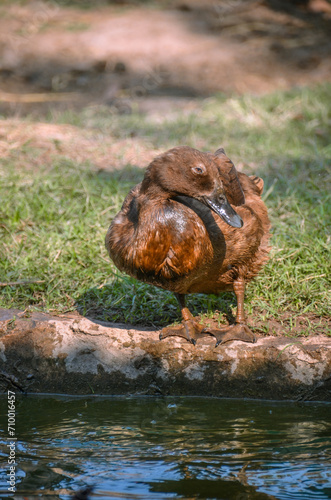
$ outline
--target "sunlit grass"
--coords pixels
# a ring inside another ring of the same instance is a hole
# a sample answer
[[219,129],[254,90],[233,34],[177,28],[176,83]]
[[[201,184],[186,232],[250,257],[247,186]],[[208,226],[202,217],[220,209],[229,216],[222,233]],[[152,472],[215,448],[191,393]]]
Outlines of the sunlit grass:
[[[156,126],[149,118],[134,111],[129,115],[121,115],[106,108],[86,108],[79,113],[69,112],[49,116],[49,122],[69,123],[118,139],[136,137],[164,150],[179,144],[186,144],[206,150],[213,150],[222,145],[241,170],[261,175],[265,181],[264,195],[272,223],[272,248],[270,260],[258,278],[248,286],[246,305],[249,315],[282,320],[285,313],[291,313],[294,322],[297,315],[307,314],[307,332],[314,332],[314,326],[309,331],[309,319],[313,316],[324,318],[330,315],[330,166],[331,148],[328,141],[331,132],[329,86],[325,85],[314,89],[303,89],[261,97],[217,97],[202,102],[200,110],[184,118],[179,115]],[[59,155],[43,166],[34,168],[33,162],[36,152],[27,144],[1,161],[0,210],[0,283],[9,285],[0,287],[0,307],[31,308],[55,312],[61,312],[78,308],[82,313],[96,316],[100,319],[158,326],[179,319],[176,302],[172,294],[138,282],[121,274],[110,262],[104,247],[104,237],[111,219],[119,209],[128,190],[141,179],[143,172],[132,165],[124,165],[121,172],[100,171],[90,164],[79,164]],[[207,319],[217,310],[230,314],[235,304],[232,294],[225,294],[219,298],[198,295],[189,297],[189,304],[194,314],[203,313]],[[26,169],[27,157],[32,168]]]

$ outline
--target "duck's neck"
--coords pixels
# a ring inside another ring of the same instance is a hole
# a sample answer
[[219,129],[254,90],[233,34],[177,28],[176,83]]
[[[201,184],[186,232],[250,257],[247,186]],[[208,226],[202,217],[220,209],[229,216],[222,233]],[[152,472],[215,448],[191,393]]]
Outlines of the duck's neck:
[[149,199],[154,200],[164,201],[174,197],[176,194],[163,189],[159,184],[154,182],[150,179],[149,178],[145,178],[142,182],[140,192],[140,194],[144,196]]

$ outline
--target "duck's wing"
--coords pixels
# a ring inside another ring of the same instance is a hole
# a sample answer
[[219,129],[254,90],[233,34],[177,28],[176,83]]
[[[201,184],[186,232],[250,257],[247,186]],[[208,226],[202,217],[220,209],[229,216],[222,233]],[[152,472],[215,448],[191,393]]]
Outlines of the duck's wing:
[[128,267],[130,262],[127,257],[128,250],[134,241],[136,220],[133,220],[135,215],[134,210],[135,201],[140,191],[141,183],[132,188],[126,197],[122,205],[121,209],[114,218],[108,229],[105,239],[105,246],[111,258],[117,267],[122,271],[132,274],[132,273]]

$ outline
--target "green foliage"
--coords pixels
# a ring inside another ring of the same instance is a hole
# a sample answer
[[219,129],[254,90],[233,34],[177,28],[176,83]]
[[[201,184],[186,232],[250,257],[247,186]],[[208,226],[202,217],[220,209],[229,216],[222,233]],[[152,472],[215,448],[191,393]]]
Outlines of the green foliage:
[[[330,154],[330,84],[311,89],[300,89],[259,97],[248,96],[227,98],[220,96],[201,102],[201,109],[184,118],[178,114],[156,126],[152,120],[134,111],[128,115],[120,115],[105,108],[87,108],[78,113],[53,114],[48,121],[60,123],[70,123],[121,139],[131,137],[140,138],[155,147],[165,150],[180,143],[211,151],[222,145],[241,171],[260,175],[265,181],[264,199],[268,207],[272,224],[271,258],[259,277],[249,285],[246,302],[248,313],[281,319],[285,311],[322,317],[330,314]],[[111,219],[119,209],[128,190],[142,178],[143,172],[132,165],[124,165],[121,172],[99,171],[91,164],[79,165],[58,155],[49,165],[31,170],[21,165],[21,156],[13,154],[0,162],[1,183],[0,188],[0,282],[5,283],[39,280],[43,282],[1,287],[0,307],[34,308],[58,312],[78,308],[81,312],[108,320],[157,325],[178,319],[177,306],[172,294],[138,282],[119,273],[110,262],[104,247],[104,237]],[[189,306],[196,315],[201,311],[209,318],[216,308],[227,314],[235,304],[230,293],[220,298],[196,295],[189,298]],[[22,148],[21,154],[33,156],[27,145]]]

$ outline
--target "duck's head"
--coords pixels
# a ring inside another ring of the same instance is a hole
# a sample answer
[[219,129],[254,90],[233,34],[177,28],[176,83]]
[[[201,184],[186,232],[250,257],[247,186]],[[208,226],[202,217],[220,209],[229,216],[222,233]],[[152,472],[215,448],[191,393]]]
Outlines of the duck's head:
[[223,149],[216,151],[215,155],[201,152],[197,150],[186,146],[174,148],[156,157],[148,167],[142,185],[142,190],[156,196],[162,195],[171,198],[182,195],[191,197],[205,204],[222,218],[224,222],[236,228],[243,227],[243,220],[232,207],[230,203],[236,206],[245,202],[243,193],[233,164],[226,156]]

